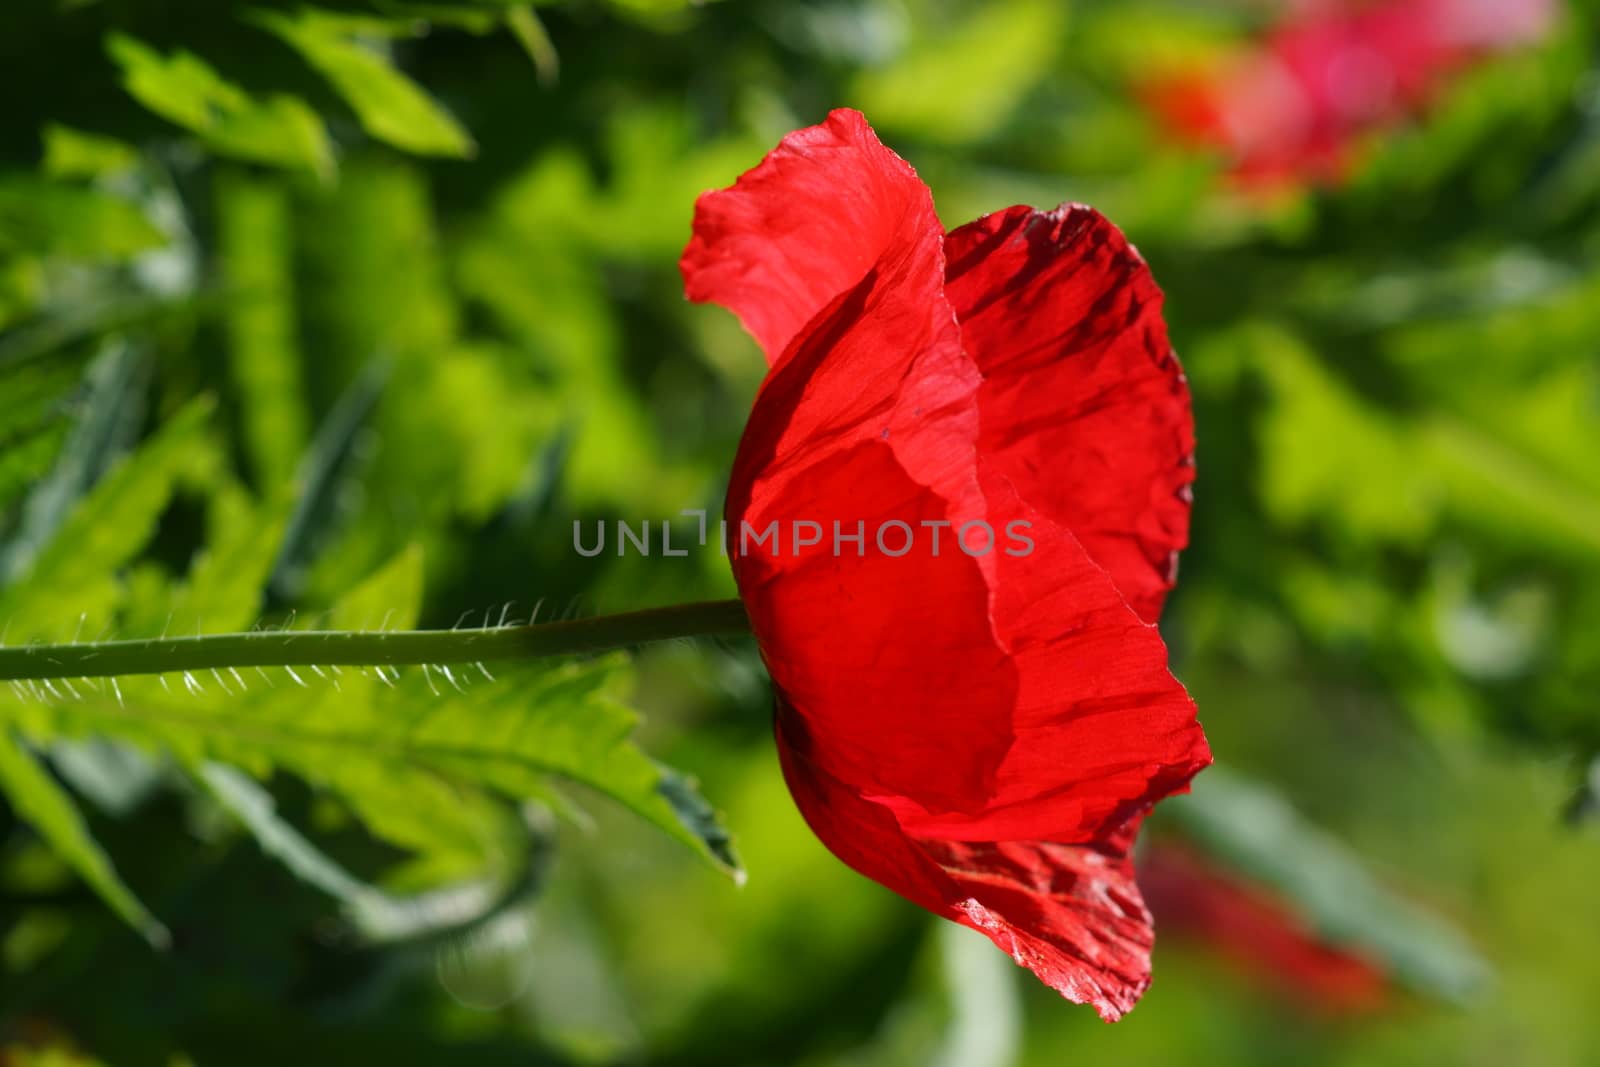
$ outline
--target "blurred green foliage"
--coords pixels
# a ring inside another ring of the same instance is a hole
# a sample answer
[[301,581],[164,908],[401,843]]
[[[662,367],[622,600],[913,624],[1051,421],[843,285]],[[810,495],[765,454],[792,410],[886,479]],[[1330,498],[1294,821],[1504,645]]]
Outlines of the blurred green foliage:
[[[737,641],[468,680],[406,676],[392,692],[370,675],[143,682],[0,699],[0,1042],[5,1063],[255,1062],[801,1064],[1598,1063],[1600,843],[1578,814],[1600,736],[1600,201],[1599,6],[1574,2],[1547,43],[1472,69],[1419,122],[1378,135],[1346,186],[1261,200],[1230,188],[1221,163],[1168,144],[1131,89],[1156,64],[1214,49],[1259,25],[1261,6],[1224,0],[840,0],[260,3],[189,0],[12,0],[0,26],[0,619],[11,642],[281,625],[450,625],[462,615],[594,613],[733,593],[721,558],[576,557],[571,523],[713,512],[763,363],[729,316],[685,305],[674,266],[698,192],[728,182],[788,130],[856,105],[929,182],[950,225],[1015,202],[1089,201],[1120,222],[1154,266],[1196,398],[1200,442],[1195,535],[1164,629],[1220,757],[1258,784],[1176,803],[1151,829],[1191,836],[1300,901],[1324,930],[1438,993],[1478,965],[1453,942],[1427,949],[1401,897],[1466,929],[1498,978],[1466,1006],[1403,993],[1376,1015],[1335,1020],[1227,969],[1202,947],[1163,939],[1148,1001],[1113,1029],[1020,978],[1004,957],[856,877],[821,850],[791,807],[770,749],[766,684],[752,649]],[[643,744],[698,777],[722,816],[632,740],[633,706],[644,711]],[[731,862],[721,825],[733,829],[751,884],[740,890],[693,851]]]

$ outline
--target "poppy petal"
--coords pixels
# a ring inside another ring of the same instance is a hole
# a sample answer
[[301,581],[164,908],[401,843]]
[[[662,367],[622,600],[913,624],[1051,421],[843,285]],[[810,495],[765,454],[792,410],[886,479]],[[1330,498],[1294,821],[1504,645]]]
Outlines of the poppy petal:
[[[865,534],[836,556],[830,543],[799,555],[791,543],[775,554],[743,537],[732,548],[733,568],[774,683],[823,744],[815,756],[828,770],[894,810],[904,825],[923,836],[965,840],[1091,841],[1161,797],[1178,790],[1210,759],[1192,702],[1168,670],[1160,634],[1134,616],[1109,577],[1067,532],[1025,509],[1002,477],[987,472],[977,493],[953,503],[911,477],[907,463],[934,470],[943,456],[964,453],[946,434],[905,435],[898,452],[867,423],[801,436],[772,454],[755,447],[764,427],[815,423],[814,404],[832,405],[836,370],[813,355],[849,354],[848,337],[831,333],[827,347],[799,346],[759,397],[729,485],[728,518],[731,530],[776,528],[786,538],[793,519],[816,517]],[[1018,518],[1027,522],[1031,551],[1017,557],[1000,548],[972,558],[953,543],[968,522],[986,522],[996,536]],[[844,374],[857,398],[900,385]],[[943,524],[943,545],[935,549],[929,523]],[[791,390],[790,379],[815,388]]]
[[929,848],[962,895],[960,921],[986,934],[1015,960],[1068,999],[1093,1006],[1105,1021],[1113,1022],[1131,1010],[1149,985],[1154,932],[1126,851],[1111,847],[1029,842],[959,844],[930,842]]
[[808,321],[840,293],[855,286],[889,246],[900,241],[902,223],[932,204],[925,187],[907,163],[882,144],[859,112],[839,108],[824,123],[793,132],[731,188],[706,192],[696,202],[692,237],[679,263],[688,297],[695,302],[716,302],[732,310],[765,350],[769,364],[776,364],[792,339]]
[[1187,382],[1170,345],[1161,313],[1162,296],[1146,264],[1114,224],[1088,206],[1071,205],[1044,213],[1021,205],[984,217],[947,235],[947,296],[958,316],[966,350],[985,378],[979,397],[982,453],[994,461],[1028,504],[1070,529],[1097,563],[1110,572],[1129,603],[1143,620],[1154,623],[1175,577],[1177,552],[1187,543],[1194,442]]
[[1091,1005],[1109,1023],[1129,1011],[1149,984],[1153,930],[1127,858],[1134,824],[1103,846],[1074,846],[1035,842],[969,843],[918,840],[906,835],[888,810],[864,798],[801,754],[803,746],[785,740],[785,724],[796,721],[779,712],[779,752],[786,780],[800,810],[817,837],[848,866],[929,910],[982,932],[1019,963],[1070,1000]]
[[[1157,631],[1135,616],[1111,581],[1070,532],[1027,510],[1007,481],[986,464],[979,468],[991,517],[1028,517],[1032,551],[1019,557],[997,552],[988,616],[995,641],[1006,654],[1015,683],[1009,706],[1001,706],[992,695],[969,706],[964,735],[982,737],[986,729],[1004,730],[1011,742],[1002,760],[992,768],[981,810],[940,811],[917,805],[918,792],[907,789],[892,801],[903,825],[923,836],[965,840],[1045,840],[1063,843],[1101,841],[1163,797],[1186,790],[1188,781],[1212,761],[1192,700],[1168,670],[1166,648]],[[959,752],[964,734],[953,732],[938,739]]]

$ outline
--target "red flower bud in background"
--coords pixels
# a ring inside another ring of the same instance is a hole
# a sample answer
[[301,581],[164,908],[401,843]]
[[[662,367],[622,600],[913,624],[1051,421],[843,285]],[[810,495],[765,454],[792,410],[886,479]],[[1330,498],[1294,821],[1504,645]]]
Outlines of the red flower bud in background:
[[1322,938],[1285,903],[1180,844],[1163,841],[1142,853],[1137,867],[1149,906],[1166,931],[1207,943],[1272,990],[1296,1000],[1314,1013],[1329,1015],[1359,1014],[1379,1008],[1389,997],[1389,977],[1375,964]]
[[1158,76],[1142,88],[1145,100],[1175,135],[1191,143],[1219,148],[1229,156],[1234,176],[1249,185],[1275,184],[1290,181],[1335,182],[1345,176],[1360,137],[1424,109],[1450,74],[1488,54],[1534,41],[1546,32],[1556,16],[1556,0],[1380,0],[1374,3],[1321,0],[1301,5],[1256,46],[1224,57],[1207,66]]
[[[854,111],[792,134],[731,188],[702,196],[682,265],[689,297],[730,307],[765,349],[770,364],[733,466],[726,507],[734,574],[776,689],[779,757],[795,800],[819,838],[848,865],[927,909],[980,930],[1060,993],[1115,1020],[1148,985],[1152,928],[1128,855],[1142,816],[1211,761],[1191,700],[1167,670],[1166,651],[1154,625],[1187,534],[1193,440],[1188,393],[1160,316],[1160,295],[1145,264],[1111,223],[1087,207],[1010,208],[945,234],[926,187]],[[822,544],[786,540],[796,520],[824,525]],[[776,525],[780,540],[757,543],[742,533]],[[996,536],[1020,522],[1029,547]]]

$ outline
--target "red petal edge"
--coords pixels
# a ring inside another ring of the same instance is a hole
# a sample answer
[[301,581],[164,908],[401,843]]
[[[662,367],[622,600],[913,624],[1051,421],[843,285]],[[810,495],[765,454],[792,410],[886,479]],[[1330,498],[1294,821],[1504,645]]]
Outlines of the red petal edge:
[[1137,820],[1105,845],[1073,846],[1039,842],[982,843],[922,842],[906,836],[891,813],[817,768],[783,737],[786,719],[780,706],[778,750],[786,780],[801,812],[820,840],[845,864],[922,907],[981,932],[1017,962],[1071,1001],[1091,1005],[1104,1020],[1112,1023],[1131,1010],[1150,983],[1151,920],[1135,882],[1128,854]]
[[[928,199],[927,191],[908,164],[880,143],[860,112],[839,108],[822,124],[789,133],[759,165],[741,176],[732,188],[705,192],[696,203],[691,238],[679,262],[687,296],[695,302],[716,302],[733,311],[765,350],[769,364],[776,364],[792,339],[811,318],[840,293],[855,286],[892,245],[899,242],[899,219]],[[849,181],[841,186],[835,180],[847,170]]]

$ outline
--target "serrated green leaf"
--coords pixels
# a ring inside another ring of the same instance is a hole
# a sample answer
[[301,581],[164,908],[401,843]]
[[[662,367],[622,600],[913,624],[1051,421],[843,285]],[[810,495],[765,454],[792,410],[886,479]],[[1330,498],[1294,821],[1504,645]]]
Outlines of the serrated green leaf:
[[1425,473],[1417,469],[1404,429],[1354,396],[1292,335],[1273,329],[1258,328],[1241,334],[1240,340],[1269,382],[1276,402],[1262,411],[1260,422],[1264,461],[1260,490],[1271,515],[1287,525],[1314,519],[1332,520],[1362,534],[1414,543],[1430,532],[1441,503]]
[[419,154],[465,158],[475,153],[473,140],[455,119],[414,82],[390,64],[384,56],[345,36],[346,26],[332,14],[304,8],[293,15],[257,9],[248,18],[292,47],[331,84],[352,110],[369,135],[401,149]]
[[733,874],[736,880],[743,883],[744,872],[733,846],[731,834],[721,823],[714,808],[708,803],[693,780],[667,767],[657,764],[659,776],[656,791],[666,802],[675,818],[694,840],[714,859]]
[[[1592,435],[1592,420],[1584,406],[1590,384],[1586,375],[1550,384],[1562,388],[1551,405],[1532,389],[1513,399],[1498,393],[1490,412],[1455,412],[1438,407],[1406,417],[1372,404],[1347,387],[1294,336],[1272,328],[1241,329],[1235,339],[1268,383],[1274,400],[1259,416],[1263,461],[1260,490],[1271,515],[1287,525],[1309,522],[1332,525],[1358,537],[1413,546],[1423,543],[1448,513],[1489,532],[1499,528],[1515,538],[1536,537],[1556,547],[1592,554],[1600,545],[1600,491],[1584,458],[1592,451],[1573,442]],[[1577,426],[1569,433],[1551,433],[1560,419]]]
[[[287,771],[337,796],[377,835],[420,853],[423,872],[435,879],[482,873],[486,859],[502,864],[526,845],[516,805],[532,799],[563,806],[553,790],[556,783],[575,783],[606,794],[721,865],[737,870],[726,832],[688,781],[655,762],[630,740],[637,716],[621,702],[631,676],[624,656],[581,662],[518,665],[494,679],[472,668],[420,668],[383,680],[372,670],[212,671],[180,676],[173,685],[151,677],[128,677],[112,688],[80,687],[71,699],[21,702],[0,710],[24,735],[42,742],[90,736],[114,739],[201,769],[225,764],[256,779]],[[411,625],[421,592],[420,557],[411,549],[355,590],[330,614],[330,624],[375,628]],[[296,851],[280,829],[271,827],[257,796],[235,788],[224,800],[281,855]],[[261,575],[259,546],[249,562],[233,565]],[[342,884],[322,868],[315,875],[330,886]],[[302,849],[292,859],[315,866]]]
[[[624,657],[616,656],[586,664],[532,665],[506,670],[492,682],[478,676],[464,693],[455,690],[449,681],[431,683],[415,674],[405,680],[413,699],[426,706],[421,693],[456,705],[461,727],[480,744],[511,758],[508,765],[489,776],[511,795],[540,795],[560,811],[566,803],[547,795],[546,773],[602,790],[735,874],[741,874],[729,835],[690,779],[653,761],[627,739],[638,717],[615,698],[627,681]],[[343,597],[330,614],[329,625],[365,629],[408,629],[416,624],[423,589],[422,554],[414,545]],[[532,777],[517,768],[519,751],[531,754],[538,769]],[[539,695],[542,681],[562,696],[546,700]],[[419,783],[429,793],[438,793],[440,781]],[[501,744],[493,744],[494,730],[501,730]]]
[[[56,704],[19,704],[11,714],[28,736],[40,739],[96,735],[116,738],[193,763],[215,761],[237,765],[259,778],[279,768],[334,790],[365,810],[367,797],[356,791],[385,782],[390,801],[410,790],[430,801],[427,818],[448,818],[450,805],[470,804],[485,794],[513,799],[546,796],[552,779],[584,785],[606,794],[719,863],[729,864],[725,833],[697,815],[686,821],[663,792],[663,770],[629,739],[636,717],[618,698],[626,679],[624,660],[611,658],[557,666],[517,668],[492,682],[454,672],[412,670],[390,688],[352,670],[323,677],[299,668],[303,689],[282,674],[270,689],[263,677],[245,676],[248,693],[240,693],[238,680],[200,674],[168,688],[147,677],[121,681],[122,703],[106,692],[83,691],[80,698]],[[446,812],[433,805],[447,800]]]
[[0,786],[15,809],[113,910],[157,947],[164,947],[168,940],[167,932],[120,879],[110,861],[92,835],[69,795],[46,773],[9,730],[0,728]]
[[[409,862],[385,882],[397,888],[421,889],[481,873],[484,855],[515,854],[525,838],[516,815],[501,801],[482,790],[463,788],[442,776],[427,774],[395,774],[381,762],[348,761],[326,770],[324,782],[373,834],[414,854]],[[329,612],[327,625],[337,628],[397,631],[416,627],[424,593],[423,552],[413,544],[343,595]]]

